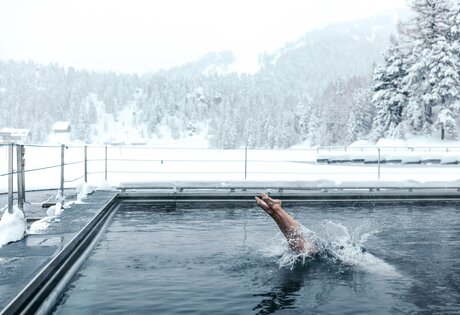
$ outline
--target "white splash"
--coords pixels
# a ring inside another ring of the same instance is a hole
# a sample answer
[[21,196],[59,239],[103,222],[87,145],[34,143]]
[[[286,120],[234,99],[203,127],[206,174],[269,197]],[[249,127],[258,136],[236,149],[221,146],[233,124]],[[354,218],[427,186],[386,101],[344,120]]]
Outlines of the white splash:
[[[364,250],[364,245],[368,238],[378,232],[378,230],[369,231],[361,233],[361,227],[351,230],[339,223],[335,223],[330,221],[325,221],[321,226],[321,237],[314,232],[302,226],[302,231],[306,240],[318,249],[318,255],[335,263],[339,263],[349,267],[354,266],[370,272],[380,274],[386,276],[399,277],[400,275],[395,268],[381,259]],[[269,246],[263,250],[266,257],[278,257],[278,264],[280,268],[292,269],[299,265],[305,265],[315,257],[307,253],[303,253],[299,254],[290,249],[288,244],[282,233],[279,232],[270,242]]]
[[[314,258],[311,254],[307,252],[303,253],[297,253],[292,250],[289,245],[284,236],[280,231],[275,236],[275,237],[271,239],[268,247],[264,248],[264,255],[267,257],[279,257],[278,264],[280,268],[286,268],[291,270],[295,268],[295,266],[299,264],[303,265],[307,264],[308,260]],[[315,244],[315,240],[316,236],[315,233],[309,230],[302,226],[302,231],[305,237],[312,245]]]
[[330,221],[326,221],[321,225],[325,233],[325,239],[320,240],[318,244],[322,247],[321,250],[331,256],[333,260],[348,266],[356,266],[370,272],[376,273],[387,276],[400,276],[394,267],[379,258],[364,250],[365,246],[364,246],[369,237],[378,232],[378,230],[374,230],[363,233],[359,233],[360,227],[352,230],[341,224]]

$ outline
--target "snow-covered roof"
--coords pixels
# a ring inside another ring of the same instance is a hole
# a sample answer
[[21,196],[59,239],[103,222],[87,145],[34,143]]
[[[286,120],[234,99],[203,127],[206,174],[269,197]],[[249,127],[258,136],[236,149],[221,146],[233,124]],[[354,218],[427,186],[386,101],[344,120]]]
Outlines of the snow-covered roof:
[[70,130],[70,122],[66,121],[59,121],[53,124],[53,130],[56,131],[65,131]]
[[29,129],[25,129],[9,128],[5,127],[5,128],[0,129],[0,133],[3,134],[9,134],[10,136],[17,137],[21,137],[29,135],[30,131]]

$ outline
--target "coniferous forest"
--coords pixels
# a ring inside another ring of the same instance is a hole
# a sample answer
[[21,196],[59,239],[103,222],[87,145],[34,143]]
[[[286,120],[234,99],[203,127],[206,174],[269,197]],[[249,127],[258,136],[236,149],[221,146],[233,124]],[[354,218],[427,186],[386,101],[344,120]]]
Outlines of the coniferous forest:
[[79,70],[54,64],[43,65],[32,62],[0,61],[0,127],[29,128],[35,143],[45,142],[54,122],[65,120],[72,124],[72,139],[95,144],[99,137],[94,126],[101,123],[101,111],[116,118],[125,107],[130,106],[135,114],[134,122],[131,128],[138,128],[141,137],[161,136],[162,126],[166,126],[175,139],[206,129],[210,147],[233,148],[245,146],[252,148],[284,148],[307,140],[313,145],[346,145],[360,139],[403,138],[412,135],[435,135],[441,138],[456,139],[458,135],[460,52],[460,4],[449,0],[411,0],[411,12],[408,18],[398,23],[385,16],[351,23],[334,25],[307,33],[304,37],[275,52],[262,54],[259,59],[260,71],[249,74],[238,74],[228,70],[236,59],[231,52],[210,53],[200,59],[177,68],[142,74],[125,74]]

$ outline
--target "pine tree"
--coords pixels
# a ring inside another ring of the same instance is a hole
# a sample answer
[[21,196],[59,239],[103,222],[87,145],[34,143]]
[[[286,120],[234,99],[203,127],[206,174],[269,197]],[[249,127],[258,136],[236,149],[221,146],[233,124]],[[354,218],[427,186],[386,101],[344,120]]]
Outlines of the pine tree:
[[383,53],[384,61],[384,65],[376,68],[374,72],[373,85],[373,92],[372,101],[376,110],[376,115],[374,119],[374,129],[373,138],[376,140],[382,137],[393,137],[398,136],[398,127],[402,120],[402,114],[403,110],[407,104],[407,94],[402,89],[402,81],[407,74],[404,56],[397,40],[393,37],[389,48]]
[[363,88],[355,91],[353,95],[353,100],[354,104],[352,109],[350,113],[347,125],[347,142],[350,143],[362,139],[367,135],[368,135],[372,128],[374,113],[374,107],[371,101],[371,93],[370,89]]
[[320,106],[317,105],[313,107],[309,122],[308,129],[308,138],[311,144],[314,145],[321,145],[323,144],[322,139],[324,139],[324,135],[326,131],[325,128],[325,123],[321,118],[321,111]]
[[93,100],[90,97],[88,107],[88,115],[89,121],[92,125],[93,124],[97,122],[97,112],[96,107]]
[[[408,132],[416,134],[431,134],[433,127],[433,110],[434,106],[440,106],[442,110],[452,110],[456,101],[455,91],[449,91],[448,85],[455,84],[458,79],[454,74],[457,70],[448,63],[448,59],[455,59],[449,46],[449,37],[450,27],[448,19],[450,8],[450,0],[413,0],[411,6],[416,15],[403,31],[407,42],[411,44],[411,53],[407,60],[408,67],[407,75],[403,80],[403,91],[408,94],[410,99],[403,113],[403,118],[405,122],[405,128]],[[439,120],[436,125],[444,125]]]

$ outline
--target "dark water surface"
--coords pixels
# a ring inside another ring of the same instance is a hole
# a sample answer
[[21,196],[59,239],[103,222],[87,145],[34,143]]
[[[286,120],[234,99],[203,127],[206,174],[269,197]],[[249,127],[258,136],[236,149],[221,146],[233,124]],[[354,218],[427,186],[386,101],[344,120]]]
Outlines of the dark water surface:
[[[259,209],[215,204],[207,204],[194,209],[184,206],[175,210],[154,206],[141,208],[127,207],[119,211],[92,255],[80,270],[55,309],[56,314],[309,314],[403,314],[460,313],[460,212],[456,204],[424,205],[344,206],[322,205],[286,207],[304,225],[309,235],[313,235],[322,250],[320,257],[307,258],[303,264],[290,253],[275,223]],[[368,252],[361,252],[361,246],[365,247]]]

